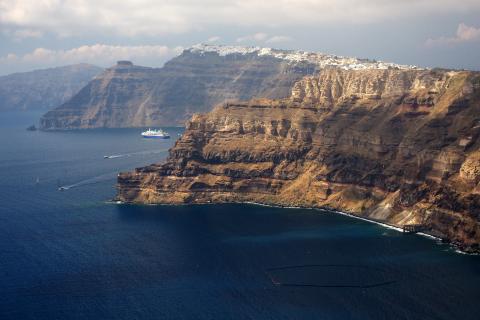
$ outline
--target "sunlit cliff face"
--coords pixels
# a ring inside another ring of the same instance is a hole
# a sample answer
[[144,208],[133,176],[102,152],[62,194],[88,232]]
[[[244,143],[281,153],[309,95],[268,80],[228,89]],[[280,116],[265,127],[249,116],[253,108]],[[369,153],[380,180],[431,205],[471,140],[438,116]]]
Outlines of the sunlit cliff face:
[[480,240],[480,231],[477,216],[480,212],[479,175],[480,170],[478,137],[480,133],[478,114],[480,106],[480,77],[478,73],[429,70],[344,70],[337,68],[327,68],[315,76],[308,76],[295,84],[291,98],[279,100],[258,99],[243,103],[228,103],[207,114],[194,116],[187,126],[186,132],[171,151],[166,163],[146,167],[119,176],[118,199],[122,201],[149,203],[256,202],[289,206],[330,207],[398,225],[425,224],[436,234],[460,242],[464,246],[476,247]]

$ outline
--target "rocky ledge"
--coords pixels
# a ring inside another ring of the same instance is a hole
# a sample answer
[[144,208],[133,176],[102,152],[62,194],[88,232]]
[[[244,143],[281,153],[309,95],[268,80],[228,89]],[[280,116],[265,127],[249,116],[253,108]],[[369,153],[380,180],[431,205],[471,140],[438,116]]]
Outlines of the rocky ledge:
[[400,226],[422,224],[433,234],[458,244],[465,250],[478,251],[480,240],[480,142],[480,73],[439,70],[345,70],[338,68],[326,68],[317,75],[305,77],[294,85],[291,97],[279,100],[257,100],[219,105],[210,113],[196,115],[189,121],[185,132],[172,149],[166,162],[139,168],[132,172],[118,174],[118,200],[131,203],[175,204],[190,203],[253,202],[277,205],[332,208],[367,218]]

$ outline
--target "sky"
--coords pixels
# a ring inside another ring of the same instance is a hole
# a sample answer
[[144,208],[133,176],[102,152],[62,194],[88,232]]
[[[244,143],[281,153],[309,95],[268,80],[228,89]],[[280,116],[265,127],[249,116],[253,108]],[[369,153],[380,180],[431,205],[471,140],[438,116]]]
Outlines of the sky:
[[245,0],[23,0],[0,0],[0,75],[83,62],[105,67],[111,66],[118,60],[130,60],[139,65],[158,67],[193,44],[202,43],[268,47],[312,51],[430,67],[439,67],[480,70],[480,0]]

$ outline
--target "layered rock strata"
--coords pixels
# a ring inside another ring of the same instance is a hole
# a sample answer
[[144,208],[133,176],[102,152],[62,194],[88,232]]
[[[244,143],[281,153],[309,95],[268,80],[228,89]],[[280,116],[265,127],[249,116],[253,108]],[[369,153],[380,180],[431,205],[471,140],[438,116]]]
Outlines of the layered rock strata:
[[326,68],[317,75],[305,77],[295,84],[289,98],[277,100],[258,99],[245,102],[222,104],[207,114],[194,115],[188,124],[185,132],[172,149],[166,162],[139,168],[132,172],[118,174],[118,200],[133,203],[156,203],[169,204],[192,203],[250,202],[287,206],[328,207],[399,226],[422,223],[434,234],[459,244],[466,250],[478,250],[480,241],[480,85],[480,73],[437,70],[344,70],[337,68]]
[[45,130],[82,129],[105,127],[137,127],[182,125],[196,112],[206,112],[211,110],[212,106],[226,100],[249,99],[253,97],[281,98],[288,97],[292,85],[304,76],[315,73],[318,67],[308,62],[292,62],[269,56],[260,56],[254,53],[221,55],[217,52],[202,52],[186,50],[179,56],[166,63],[163,68],[149,68],[122,61],[94,79],[76,95],[59,107],[45,114],[41,120],[41,127]]
[[210,111],[213,105],[230,100],[247,100],[253,98],[285,98],[289,96],[292,85],[306,75],[312,75],[330,65],[346,70],[362,69],[380,69],[395,68],[408,70],[416,67],[382,62],[317,53],[254,47],[197,45],[183,51],[183,53],[169,61],[161,68],[149,68],[136,66],[127,61],[123,61],[98,76],[69,101],[44,115],[41,120],[41,129],[71,129],[107,127],[134,127],[183,125],[194,113]]

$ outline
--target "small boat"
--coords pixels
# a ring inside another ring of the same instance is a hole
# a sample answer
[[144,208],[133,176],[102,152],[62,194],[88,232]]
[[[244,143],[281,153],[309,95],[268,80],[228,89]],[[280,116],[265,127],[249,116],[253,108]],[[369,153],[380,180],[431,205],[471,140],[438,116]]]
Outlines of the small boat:
[[58,191],[64,191],[69,189],[66,187],[62,187],[64,186],[60,187],[59,186]]
[[153,138],[166,139],[170,138],[170,135],[166,132],[161,129],[155,130],[154,128],[153,130],[149,128],[148,130],[141,133],[142,137],[147,138]]

